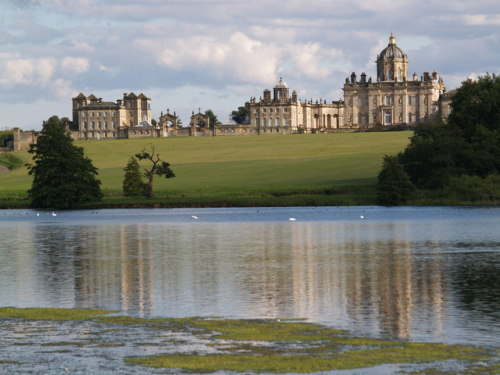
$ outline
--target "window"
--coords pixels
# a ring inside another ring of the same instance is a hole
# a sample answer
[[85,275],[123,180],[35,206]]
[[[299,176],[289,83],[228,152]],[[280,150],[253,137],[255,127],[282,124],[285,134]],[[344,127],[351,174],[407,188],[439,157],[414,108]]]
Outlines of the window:
[[271,113],[273,113],[274,109],[272,108],[270,108],[269,111]]
[[278,118],[276,118],[276,126],[279,127],[280,125],[280,119]]
[[107,117],[108,113],[106,112],[104,112],[103,115],[105,117]]
[[115,124],[113,119],[111,122],[111,128],[113,128],[114,130]]
[[84,123],[84,128],[86,129],[88,126],[88,124],[86,120]]
[[269,127],[273,127],[274,125],[273,118],[270,118],[269,121]]
[[276,113],[279,113],[280,111],[280,109],[278,108],[276,108]]
[[283,119],[283,127],[286,127],[287,125],[287,119],[285,119],[287,118]]
[[412,105],[412,96],[408,96],[408,105]]
[[267,109],[265,108],[263,108],[263,112],[267,112]]
[[267,125],[267,120],[265,117],[263,120],[263,127],[265,128]]
[[92,112],[90,113],[91,117],[94,117],[94,112]]
[[392,105],[393,103],[393,97],[388,95],[384,97],[384,104],[387,105]]
[[82,117],[85,118],[86,117],[86,113],[84,112],[80,112],[82,113]]
[[283,112],[286,112],[284,113],[288,112],[288,109],[287,108],[283,108]]
[[104,129],[108,128],[107,127],[107,122],[105,119],[103,122]]
[[93,120],[91,124],[92,128],[93,130],[95,127],[95,123]]

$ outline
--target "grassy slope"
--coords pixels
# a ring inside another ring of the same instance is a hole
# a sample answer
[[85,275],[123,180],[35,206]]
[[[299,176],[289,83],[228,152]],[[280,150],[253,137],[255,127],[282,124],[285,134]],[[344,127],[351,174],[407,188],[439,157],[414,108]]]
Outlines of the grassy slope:
[[[344,188],[348,185],[356,190],[373,190],[375,180],[381,165],[383,155],[395,153],[405,148],[410,132],[387,132],[383,133],[363,133],[312,135],[221,137],[180,137],[125,140],[77,141],[77,145],[82,146],[99,170],[103,190],[107,196],[120,195],[124,168],[130,156],[153,145],[164,160],[170,161],[177,178],[168,180],[156,178],[155,188],[158,198],[166,194],[193,196],[200,195],[215,197],[225,197],[236,194],[250,195],[263,190],[316,189],[331,187]],[[0,176],[0,198],[21,195],[30,187],[31,177],[27,175],[25,167]],[[30,156],[24,151],[18,153],[20,157],[30,160]]]

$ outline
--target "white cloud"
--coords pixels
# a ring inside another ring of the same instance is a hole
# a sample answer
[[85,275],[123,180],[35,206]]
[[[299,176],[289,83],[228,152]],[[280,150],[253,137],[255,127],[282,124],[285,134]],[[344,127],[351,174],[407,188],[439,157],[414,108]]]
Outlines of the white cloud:
[[[282,54],[282,48],[276,45],[259,41],[251,38],[241,32],[235,32],[227,38],[219,38],[207,36],[195,36],[187,38],[178,38],[170,42],[169,46],[160,51],[157,62],[166,67],[178,71],[187,71],[195,69],[202,69],[205,74],[217,79],[222,79],[226,77],[243,82],[256,82],[263,83],[275,80],[278,68],[279,59]],[[139,44],[144,48],[151,50],[153,46],[149,43],[143,41]]]
[[312,79],[327,79],[332,73],[332,69],[326,66],[338,58],[341,58],[342,54],[340,51],[323,46],[319,43],[314,43],[289,45],[287,49],[291,54],[291,58],[294,64],[295,69],[299,70],[299,73]]
[[84,58],[77,58],[69,56],[67,56],[61,61],[61,65],[63,69],[67,72],[71,74],[77,74],[87,72],[89,69],[89,63],[88,59]]

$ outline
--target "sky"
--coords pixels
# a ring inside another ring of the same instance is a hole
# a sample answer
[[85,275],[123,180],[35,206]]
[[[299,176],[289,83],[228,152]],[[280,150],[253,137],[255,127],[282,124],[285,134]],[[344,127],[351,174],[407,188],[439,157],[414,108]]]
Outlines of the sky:
[[398,0],[113,0],[0,0],[0,130],[15,127],[40,130],[43,121],[54,115],[71,117],[71,98],[81,92],[115,102],[128,92],[143,93],[152,99],[153,118],[158,119],[162,111],[176,112],[186,125],[193,111],[212,109],[222,122],[227,122],[231,112],[253,97],[260,97],[265,88],[271,89],[281,77],[304,99],[340,100],[346,76],[354,72],[376,78],[376,56],[387,44],[391,31],[395,34],[398,46],[408,54],[410,75],[435,70],[440,73],[448,90],[458,87],[466,78],[500,71],[500,2],[496,0]]

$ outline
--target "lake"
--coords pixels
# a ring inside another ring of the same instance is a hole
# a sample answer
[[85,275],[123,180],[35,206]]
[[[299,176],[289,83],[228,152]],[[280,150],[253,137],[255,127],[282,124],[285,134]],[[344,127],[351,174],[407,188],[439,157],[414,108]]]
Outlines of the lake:
[[52,212],[28,210],[0,210],[0,306],[31,307],[68,307],[118,309],[134,316],[151,317],[220,316],[230,318],[300,318],[347,330],[354,334],[432,342],[461,343],[497,347],[500,331],[500,208],[396,207],[295,207],[289,208],[148,209],[126,209]]

